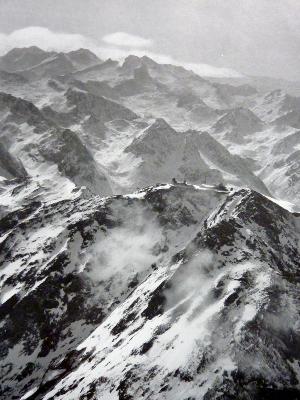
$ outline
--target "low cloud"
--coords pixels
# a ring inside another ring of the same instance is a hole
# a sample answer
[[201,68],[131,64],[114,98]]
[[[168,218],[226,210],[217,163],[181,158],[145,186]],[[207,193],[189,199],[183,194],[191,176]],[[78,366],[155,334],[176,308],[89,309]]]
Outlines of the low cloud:
[[174,65],[180,65],[189,70],[191,70],[195,73],[201,76],[206,77],[204,76],[211,77],[229,77],[236,78],[244,76],[240,73],[234,70],[229,68],[225,68],[215,67],[214,66],[202,63],[187,63],[174,60]]
[[156,261],[160,252],[159,250],[164,244],[164,239],[160,228],[156,223],[152,216],[139,207],[133,207],[126,216],[121,209],[121,214],[117,217],[122,219],[122,225],[109,230],[105,236],[98,239],[93,247],[89,252],[87,271],[94,281],[106,281],[113,276],[119,276],[121,282],[126,283],[128,278],[144,272]]
[[70,51],[75,50],[81,47],[90,48],[95,48],[96,46],[92,40],[80,34],[74,34],[54,32],[44,27],[26,27],[26,28],[14,31],[9,34],[0,33],[0,54],[4,54],[10,50],[17,47],[25,47],[36,46],[46,51]]
[[116,46],[123,46],[131,48],[147,48],[152,46],[153,44],[152,40],[143,38],[143,37],[138,36],[129,34],[124,32],[116,32],[103,36],[102,41],[108,44]]
[[171,56],[160,53],[156,53],[145,49],[136,49],[138,48],[127,49],[116,47],[102,47],[95,50],[98,56],[103,59],[111,58],[122,62],[129,54],[141,57],[146,55],[158,63],[163,64],[171,64],[176,66],[180,66],[188,70],[192,71],[198,75],[204,77],[220,77],[218,78],[227,77],[238,78],[244,76],[240,73],[232,69],[228,68],[222,68],[203,63],[190,63],[175,59]]
[[183,67],[190,70],[203,77],[240,77],[241,75],[237,71],[227,68],[220,68],[202,63],[189,63],[176,59],[171,56],[159,53],[149,50],[149,48],[155,44],[151,40],[123,32],[116,32],[104,36],[101,42],[97,42],[91,38],[78,34],[73,34],[61,32],[55,32],[43,27],[27,27],[13,32],[9,34],[0,33],[0,55],[4,54],[16,47],[23,47],[36,46],[46,51],[57,51],[66,52],[82,48],[87,48],[93,52],[102,59],[112,58],[121,62],[130,54],[135,55],[140,57],[145,55],[162,64],[171,64]]
[[[211,288],[211,278],[210,273],[214,270],[213,266],[214,262],[214,255],[210,251],[205,249],[197,253],[192,257],[192,254],[189,255],[193,258],[188,262],[183,264],[176,272],[172,278],[169,288],[165,291],[166,301],[167,299],[166,308],[168,309],[177,306],[189,298],[194,298],[196,294],[200,298],[207,296],[208,293]],[[194,250],[193,245],[190,250],[191,254]]]

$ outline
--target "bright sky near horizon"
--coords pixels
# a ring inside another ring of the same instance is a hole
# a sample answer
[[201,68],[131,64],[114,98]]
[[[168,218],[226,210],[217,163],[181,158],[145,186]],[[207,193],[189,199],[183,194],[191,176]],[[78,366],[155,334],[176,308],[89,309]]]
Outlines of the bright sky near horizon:
[[238,71],[243,74],[280,77],[292,80],[300,80],[300,0],[104,0],[0,0],[0,53],[2,54],[11,48],[33,45],[60,50],[74,49],[80,47],[87,47],[104,57],[121,58],[130,53],[140,55],[147,54],[162,62],[172,62],[186,66],[192,69],[216,67],[216,75],[231,75]]

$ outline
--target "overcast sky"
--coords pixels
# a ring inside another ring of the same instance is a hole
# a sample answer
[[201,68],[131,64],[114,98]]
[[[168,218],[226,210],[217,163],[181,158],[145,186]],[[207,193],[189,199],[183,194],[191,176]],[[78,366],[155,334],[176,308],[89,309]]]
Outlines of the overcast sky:
[[[95,50],[100,56],[118,58],[130,53],[147,54],[163,62],[173,62],[206,72],[210,71],[226,75],[235,74],[232,70],[245,74],[281,77],[300,81],[300,0],[0,0],[0,50],[2,54],[13,46],[39,45],[44,48],[56,48],[60,50],[73,49],[77,47],[88,47]],[[211,68],[202,64],[208,64],[222,69]]]

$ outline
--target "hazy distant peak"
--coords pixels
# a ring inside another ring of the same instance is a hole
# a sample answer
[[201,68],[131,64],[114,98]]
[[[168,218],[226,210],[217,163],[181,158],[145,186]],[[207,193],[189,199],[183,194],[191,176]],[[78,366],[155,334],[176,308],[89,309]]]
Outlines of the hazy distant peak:
[[80,49],[68,52],[67,55],[74,64],[77,65],[82,68],[101,63],[103,61],[97,57],[94,53],[87,49],[81,48]]
[[108,59],[102,62],[101,65],[102,67],[107,66],[117,66],[119,64],[118,61],[111,59],[113,58],[108,58]]
[[71,51],[67,53],[69,56],[78,55],[88,55],[97,59],[98,61],[99,59],[91,50],[84,48],[79,48],[79,49]]
[[[0,68],[8,72],[24,71],[38,67],[42,64],[46,64],[53,61],[61,63],[67,67],[62,69],[62,73],[66,72],[70,72],[74,70],[81,70],[104,62],[100,59],[92,52],[88,49],[81,48],[68,52],[52,52],[54,51],[47,52],[35,46],[30,46],[32,47],[14,48],[5,55],[0,58]],[[37,75],[43,75],[44,72],[39,71]],[[49,72],[48,70],[45,72],[46,76]]]
[[30,46],[32,47],[15,48],[10,51],[0,58],[0,67],[5,70],[9,72],[14,72],[18,70],[21,70],[29,68],[40,63],[49,57],[57,53],[54,52],[47,52],[35,46]]
[[221,116],[221,120],[226,121],[224,120],[229,121],[233,123],[244,123],[247,121],[252,121],[257,123],[261,123],[261,120],[250,110],[242,107],[238,107],[228,111],[222,118]]
[[141,59],[143,63],[150,67],[154,67],[160,64],[158,64],[158,63],[151,58],[145,55],[141,58]]
[[13,55],[15,56],[24,54],[25,53],[29,53],[33,55],[36,54],[46,54],[50,53],[36,46],[30,46],[28,47],[23,47],[17,48],[19,47],[14,48],[6,53],[4,56],[5,57],[9,57]]

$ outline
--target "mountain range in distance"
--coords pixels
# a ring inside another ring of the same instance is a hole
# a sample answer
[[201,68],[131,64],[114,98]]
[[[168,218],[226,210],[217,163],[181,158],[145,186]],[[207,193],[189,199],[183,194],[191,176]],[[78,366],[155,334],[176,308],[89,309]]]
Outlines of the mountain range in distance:
[[0,399],[122,400],[145,399],[151,400],[300,399],[299,273],[300,257],[300,99],[297,95],[297,85],[251,77],[224,79],[204,78],[182,67],[158,63],[148,57],[129,56],[122,62],[100,59],[88,49],[62,53],[31,47],[13,49],[0,59]]

